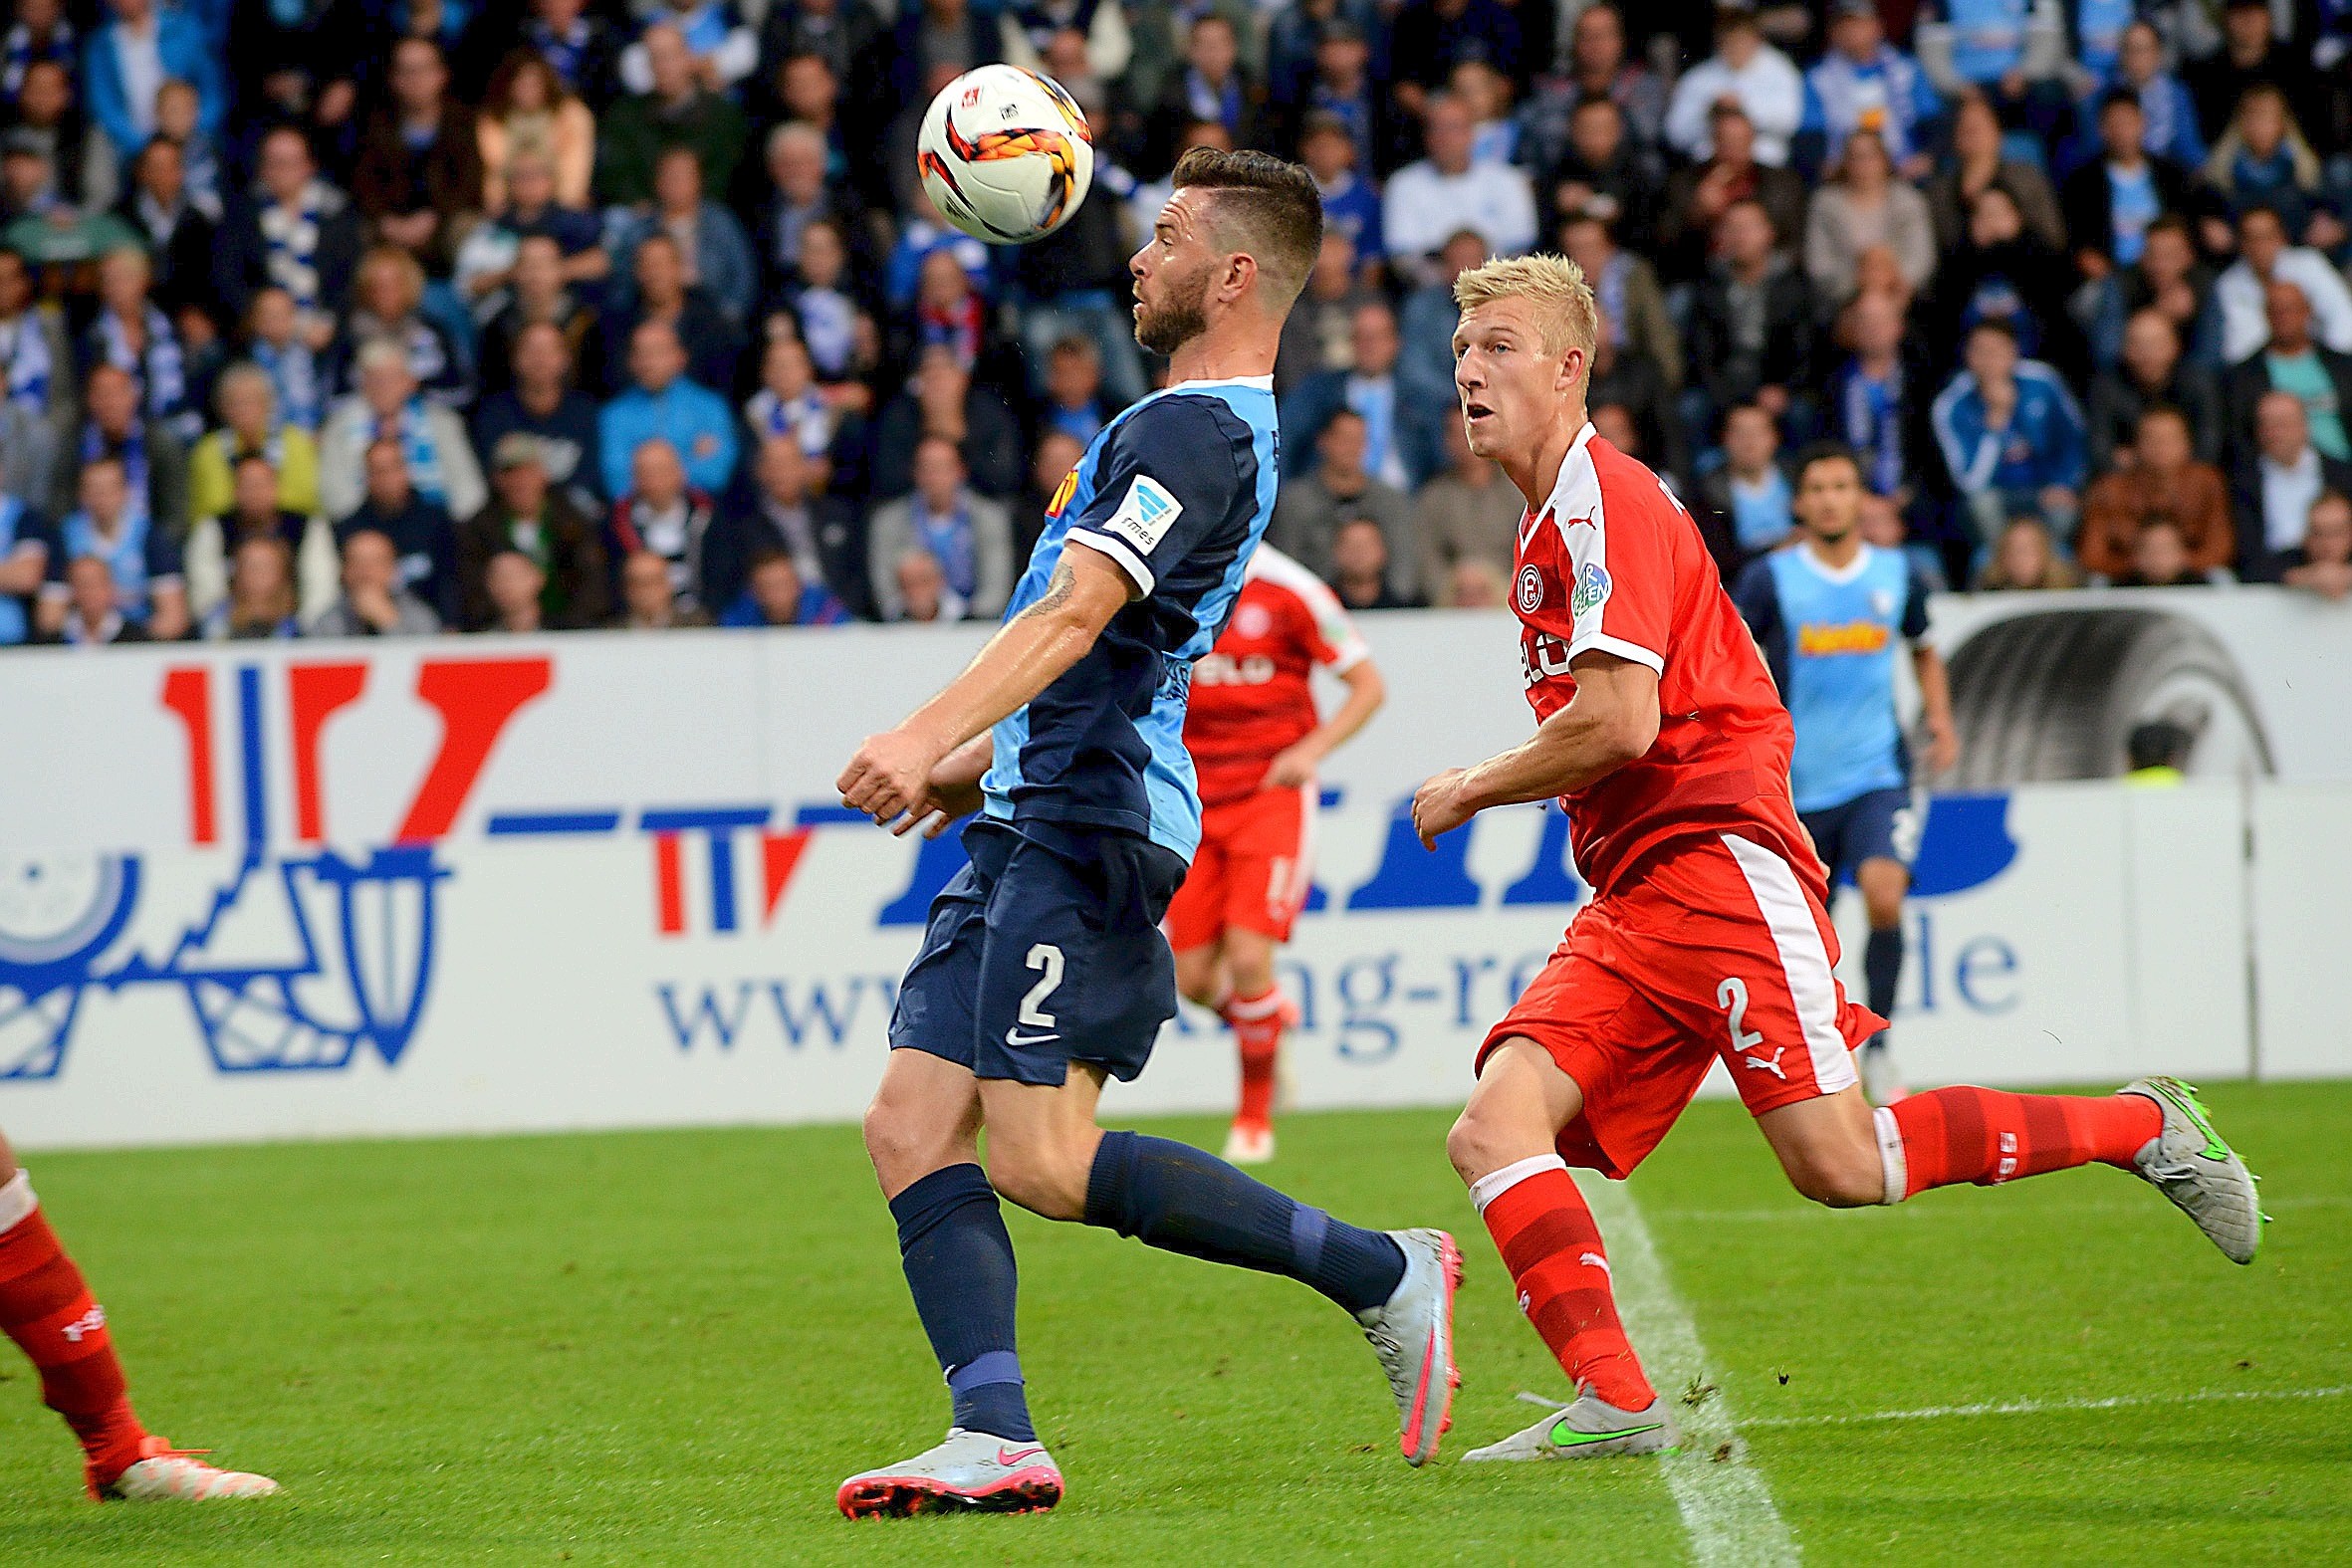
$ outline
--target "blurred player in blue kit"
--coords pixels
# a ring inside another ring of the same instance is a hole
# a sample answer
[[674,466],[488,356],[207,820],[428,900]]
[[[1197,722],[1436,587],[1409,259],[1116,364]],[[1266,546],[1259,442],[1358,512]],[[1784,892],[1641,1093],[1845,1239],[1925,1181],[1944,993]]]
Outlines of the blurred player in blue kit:
[[836,1501],[851,1518],[963,1509],[1040,1510],[1059,1501],[1063,1478],[1032,1425],[1015,1335],[1017,1268],[998,1194],[1045,1218],[1104,1227],[1167,1250],[1292,1276],[1350,1311],[1375,1349],[1398,1404],[1403,1456],[1417,1465],[1435,1454],[1457,1382],[1450,1339],[1460,1256],[1443,1231],[1365,1231],[1295,1202],[1191,1146],[1095,1125],[1104,1079],[1134,1079],[1177,1004],[1175,965],[1159,924],[1200,840],[1201,803],[1182,736],[1190,671],[1224,627],[1274,507],[1279,457],[1271,376],[1283,324],[1318,253],[1321,217],[1316,189],[1304,169],[1261,153],[1197,150],[1185,155],[1151,237],[1132,259],[1137,340],[1169,358],[1170,384],[1107,424],[1058,491],[1002,628],[960,677],[896,728],[868,738],[837,781],[844,802],[902,833],[979,811],[963,839],[971,861],[937,897],[890,1022],[891,1057],[864,1123],[866,1145],[897,1225],[905,1275],[953,1399],[948,1438],[910,1459],[847,1478]]
[[[1930,775],[1950,770],[1958,756],[1945,664],[1929,637],[1928,586],[1902,552],[1873,548],[1858,533],[1863,492],[1859,463],[1845,447],[1823,444],[1802,455],[1792,509],[1799,530],[1793,544],[1750,563],[1733,591],[1790,712],[1795,736],[1790,773],[1794,805],[1833,881],[1852,880],[1864,899],[1869,929],[1863,955],[1868,1008],[1892,1018],[1905,949],[1902,914],[1924,815],[1924,800],[1913,791],[1911,762],[1897,713],[1895,661],[1898,645],[1908,643],[1929,743],[1925,764]],[[1905,1093],[1883,1029],[1860,1052],[1862,1086],[1873,1105],[1895,1104]]]

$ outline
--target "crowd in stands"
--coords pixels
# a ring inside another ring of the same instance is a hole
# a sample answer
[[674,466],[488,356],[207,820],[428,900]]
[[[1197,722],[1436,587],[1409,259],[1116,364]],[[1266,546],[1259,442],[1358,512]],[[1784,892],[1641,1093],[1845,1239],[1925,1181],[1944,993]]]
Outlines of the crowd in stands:
[[[1729,573],[1790,533],[1790,452],[1828,438],[1861,454],[1869,535],[1964,589],[2278,580],[2342,599],[2352,567],[2352,0],[1771,0],[1718,10],[1571,0],[12,0],[0,52],[0,643],[952,620],[1000,613],[1054,492],[1101,425],[1165,374],[1129,333],[1126,263],[1187,147],[1259,146],[1303,160],[1325,192],[1327,238],[1279,359],[1284,478],[1271,537],[1360,607],[1503,602],[1521,498],[1463,443],[1451,385],[1452,278],[1492,254],[1556,248],[1584,267],[1600,304],[1590,402],[1598,431],[1671,478]],[[1095,127],[1093,193],[1056,236],[1021,250],[985,247],[944,225],[915,180],[914,130],[930,96],[964,69],[1000,59],[1057,76]]]

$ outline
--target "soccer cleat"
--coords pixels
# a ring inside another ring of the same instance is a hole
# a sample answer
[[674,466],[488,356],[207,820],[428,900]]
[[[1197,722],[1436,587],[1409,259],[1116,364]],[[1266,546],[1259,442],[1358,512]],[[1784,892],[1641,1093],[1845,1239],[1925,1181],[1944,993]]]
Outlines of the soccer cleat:
[[1042,1443],[1017,1441],[955,1427],[939,1445],[900,1463],[852,1475],[841,1484],[835,1501],[846,1518],[905,1517],[934,1512],[1034,1512],[1052,1509],[1062,1497],[1062,1475]]
[[1859,1071],[1866,1099],[1874,1107],[1891,1107],[1908,1097],[1908,1092],[1883,1032],[1864,1043],[1859,1053]]
[[1409,1464],[1420,1466],[1434,1456],[1450,1424],[1453,1396],[1461,1381],[1452,1346],[1454,1296],[1462,1281],[1462,1259],[1453,1237],[1443,1231],[1422,1229],[1387,1232],[1407,1260],[1403,1277],[1386,1302],[1356,1315],[1376,1353],[1397,1400],[1400,1417],[1400,1451]]
[[140,1456],[110,1483],[90,1488],[97,1500],[151,1501],[174,1500],[206,1500],[263,1496],[279,1493],[280,1485],[267,1476],[218,1468],[203,1461],[199,1456],[209,1451],[175,1451],[165,1440],[151,1435],[141,1440]]
[[2218,1133],[2192,1087],[2166,1075],[2139,1079],[2117,1091],[2153,1099],[2162,1113],[2162,1131],[2135,1155],[2133,1169],[2185,1212],[2226,1255],[2238,1264],[2249,1264],[2258,1248],[2263,1218],[2259,1211],[2255,1177]]
[[1649,1406],[1638,1412],[1623,1411],[1600,1400],[1588,1386],[1582,1386],[1574,1403],[1556,1408],[1529,1428],[1499,1442],[1465,1455],[1464,1462],[1586,1458],[1667,1454],[1675,1451],[1681,1438],[1662,1398],[1654,1398]]
[[1253,1126],[1236,1121],[1231,1127],[1221,1155],[1227,1163],[1239,1166],[1267,1164],[1276,1157],[1276,1139],[1271,1126]]

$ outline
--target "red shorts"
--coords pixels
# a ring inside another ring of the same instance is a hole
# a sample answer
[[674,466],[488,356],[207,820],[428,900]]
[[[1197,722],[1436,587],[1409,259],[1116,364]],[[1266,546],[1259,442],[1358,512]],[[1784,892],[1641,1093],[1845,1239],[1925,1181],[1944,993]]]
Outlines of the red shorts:
[[1715,1059],[1723,1059],[1752,1115],[1837,1092],[1858,1081],[1849,1053],[1887,1024],[1848,999],[1835,976],[1839,945],[1820,896],[1776,853],[1733,834],[1675,848],[1643,869],[1637,881],[1580,911],[1547,964],[1481,1045],[1478,1064],[1504,1040],[1522,1036],[1545,1048],[1583,1092],[1583,1111],[1556,1139],[1562,1159],[1622,1180],[1652,1151],[1694,1096]]
[[1165,922],[1171,948],[1181,953],[1216,942],[1227,929],[1236,927],[1262,933],[1278,943],[1287,942],[1311,882],[1312,830],[1319,789],[1311,783],[1303,787],[1263,789],[1236,801],[1204,808],[1201,843],[1186,878],[1169,907]]

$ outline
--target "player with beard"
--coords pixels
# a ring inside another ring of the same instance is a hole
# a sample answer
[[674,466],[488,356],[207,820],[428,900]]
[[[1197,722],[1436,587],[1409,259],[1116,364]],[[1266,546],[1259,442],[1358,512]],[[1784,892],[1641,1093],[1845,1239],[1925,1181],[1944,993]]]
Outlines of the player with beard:
[[948,1510],[1039,1510],[1058,1502],[1063,1478],[1032,1425],[1015,1337],[1016,1265],[998,1195],[1045,1218],[1108,1228],[1159,1248],[1297,1278],[1353,1314],[1377,1354],[1399,1408],[1403,1456],[1418,1465],[1435,1454],[1457,1381],[1451,1353],[1452,1304],[1461,1262],[1442,1231],[1368,1232],[1295,1202],[1193,1147],[1095,1124],[1104,1079],[1134,1079],[1177,1004],[1174,961],[1159,924],[1198,844],[1202,809],[1182,736],[1191,664],[1209,651],[1231,611],[1274,506],[1279,458],[1271,376],[1284,321],[1318,253],[1321,204],[1306,170],[1261,153],[1195,149],[1181,160],[1151,237],[1131,260],[1137,340],[1169,358],[1171,383],[1108,423],[1058,490],[1000,631],[956,680],[893,730],[866,739],[837,782],[844,803],[903,833],[980,812],[963,837],[971,861],[937,897],[890,1022],[891,1058],[864,1122],[866,1146],[896,1222],[905,1276],[952,1397],[947,1439],[908,1460],[847,1478],[836,1501],[851,1518]]
[[1570,1164],[1623,1180],[1655,1148],[1720,1058],[1797,1192],[1831,1208],[1900,1203],[1930,1187],[1993,1185],[2098,1161],[2139,1175],[2185,1211],[2233,1262],[2250,1262],[2261,1235],[2252,1180],[2190,1090],[2170,1078],[2144,1078],[2109,1096],[2025,1095],[1966,1086],[1935,1088],[1876,1111],[1864,1100],[1849,1053],[1885,1024],[1839,986],[1826,876],[1790,794],[1791,721],[1691,518],[1652,472],[1596,435],[1585,414],[1596,302],[1576,265],[1553,256],[1491,261],[1457,280],[1456,381],[1471,450],[1496,461],[1525,496],[1512,598],[1522,624],[1522,679],[1538,724],[1526,744],[1424,783],[1412,805],[1425,844],[1491,806],[1559,797],[1569,816],[1573,859],[1595,891],[1548,962],[1479,1048],[1476,1085],[1447,1148],[1513,1276],[1522,1308],[1574,1385],[1573,1401],[1467,1459],[1531,1460],[1664,1453],[1677,1441],[1673,1419],[1636,1359],[1614,1305],[1607,1255]]

